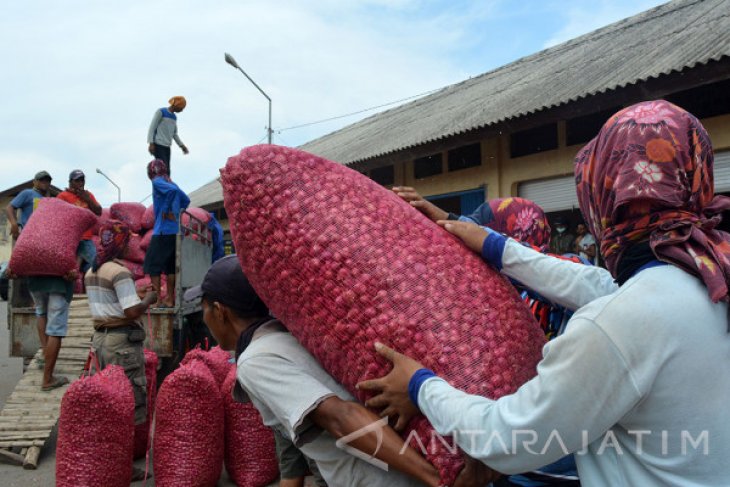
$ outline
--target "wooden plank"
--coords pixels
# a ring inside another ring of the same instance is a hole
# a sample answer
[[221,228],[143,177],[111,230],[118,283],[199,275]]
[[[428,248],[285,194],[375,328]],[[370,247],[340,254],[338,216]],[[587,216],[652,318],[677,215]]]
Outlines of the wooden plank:
[[14,441],[4,441],[0,442],[0,448],[8,448],[16,446],[21,447],[31,447],[35,446],[42,447],[46,440],[16,440]]
[[57,421],[54,419],[49,419],[45,421],[17,421],[13,424],[9,423],[0,423],[0,431],[2,434],[22,431],[38,431],[45,428],[53,428]]
[[21,440],[29,440],[46,438],[50,436],[50,431],[48,428],[43,430],[34,430],[14,432],[0,432],[0,442],[4,441]]
[[25,456],[10,451],[5,449],[0,449],[0,459],[4,460],[7,462],[17,465],[23,465],[25,460]]
[[41,448],[37,446],[34,446],[29,448],[27,453],[23,464],[23,468],[27,470],[35,470],[37,467],[41,450]]

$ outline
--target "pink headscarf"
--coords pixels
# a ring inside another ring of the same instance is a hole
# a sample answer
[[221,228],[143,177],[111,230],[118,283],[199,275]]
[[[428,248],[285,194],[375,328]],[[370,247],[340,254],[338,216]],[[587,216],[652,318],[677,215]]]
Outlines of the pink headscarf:
[[714,229],[721,220],[720,212],[730,209],[730,198],[714,195],[712,146],[706,130],[693,115],[663,99],[634,105],[618,112],[605,123],[597,136],[582,149],[576,157],[575,174],[580,207],[591,231],[600,242],[601,252],[609,270],[616,277],[617,265],[624,251],[636,243],[647,241],[658,259],[677,266],[702,280],[714,302],[727,298],[730,287],[730,234]]

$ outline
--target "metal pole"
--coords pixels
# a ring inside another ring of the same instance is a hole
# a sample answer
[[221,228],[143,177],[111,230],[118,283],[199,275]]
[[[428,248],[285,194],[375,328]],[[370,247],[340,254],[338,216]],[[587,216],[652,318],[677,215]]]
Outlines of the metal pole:
[[121,202],[121,190],[119,186],[113,181],[103,172],[98,168],[97,167],[96,172],[100,174],[110,182],[111,184],[117,188],[118,196],[118,202]]
[[272,135],[273,131],[272,126],[272,103],[270,99],[269,100],[269,109],[268,130],[268,144],[271,145],[272,143]]
[[243,73],[246,78],[253,84],[268,101],[269,105],[268,122],[268,127],[267,131],[268,135],[268,143],[271,144],[273,131],[272,126],[272,100],[250,76],[239,66],[233,57],[226,52],[224,57],[226,62]]

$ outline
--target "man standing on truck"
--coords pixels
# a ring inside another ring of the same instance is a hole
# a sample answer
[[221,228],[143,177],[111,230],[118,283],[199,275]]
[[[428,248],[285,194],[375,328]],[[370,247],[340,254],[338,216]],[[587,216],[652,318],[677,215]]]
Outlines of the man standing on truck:
[[[10,202],[6,208],[7,217],[11,227],[11,234],[14,239],[18,238],[21,228],[25,226],[32,213],[37,206],[40,199],[50,196],[50,187],[52,179],[50,175],[47,171],[40,171],[35,175],[32,188],[24,189]],[[20,210],[20,219],[15,218],[17,210]]]
[[176,243],[176,237],[179,230],[179,218],[180,212],[188,207],[190,200],[186,194],[170,179],[167,165],[161,159],[156,159],[148,163],[147,172],[153,187],[153,203],[155,215],[155,222],[152,239],[145,255],[144,266],[144,272],[149,275],[153,286],[158,296],[161,296],[161,275],[166,274],[167,294],[164,302],[158,301],[155,306],[169,308],[174,307],[175,301]]
[[181,149],[186,156],[189,151],[185,144],[182,142],[177,133],[177,117],[175,114],[183,111],[186,106],[186,99],[182,96],[174,96],[169,101],[170,106],[161,108],[156,111],[150,124],[147,140],[149,153],[157,159],[163,160],[166,164],[170,173],[171,144],[173,139]]
[[[143,300],[139,300],[131,272],[115,259],[120,258],[128,243],[131,233],[129,227],[123,222],[111,220],[103,225],[99,232],[101,249],[93,265],[84,278],[91,313],[95,330],[92,340],[92,344],[102,369],[110,364],[122,366],[133,387],[135,402],[135,424],[145,423],[147,417],[147,400],[145,366],[143,346],[146,334],[140,318],[157,298],[155,291],[148,291]],[[133,478],[139,480],[144,476],[144,472],[134,469]]]
[[[93,194],[85,189],[85,175],[82,170],[76,169],[71,172],[69,176],[69,187],[58,195],[57,198],[79,207],[86,208],[97,216],[100,216],[102,212],[101,206],[96,199]],[[88,229],[82,236],[82,239],[77,249],[77,263],[79,268],[82,273],[86,272],[94,263],[96,255],[96,248],[92,240],[93,234],[92,229]]]

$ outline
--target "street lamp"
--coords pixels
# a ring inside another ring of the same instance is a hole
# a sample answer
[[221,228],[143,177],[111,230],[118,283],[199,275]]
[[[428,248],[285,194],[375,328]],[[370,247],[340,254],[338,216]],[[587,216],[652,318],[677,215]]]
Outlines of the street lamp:
[[118,196],[118,202],[121,202],[121,191],[120,187],[98,168],[97,167],[96,172],[100,174],[110,182],[111,184],[117,188]]
[[272,126],[272,100],[245,71],[241,68],[233,57],[229,54],[225,52],[225,60],[228,64],[242,72],[246,77],[262,94],[268,101],[269,106],[268,115],[268,127],[267,131],[268,135],[268,144],[272,144],[272,135],[273,131]]

